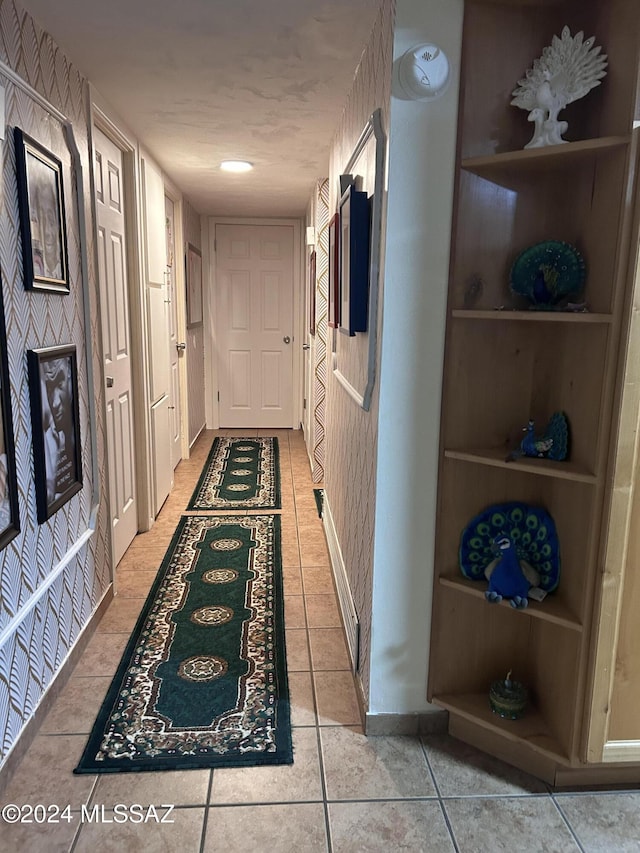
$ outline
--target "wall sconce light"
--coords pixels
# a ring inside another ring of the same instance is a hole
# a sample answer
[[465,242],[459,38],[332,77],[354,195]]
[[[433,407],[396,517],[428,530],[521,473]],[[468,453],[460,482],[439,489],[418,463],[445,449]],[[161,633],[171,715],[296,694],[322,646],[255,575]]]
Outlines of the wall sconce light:
[[398,87],[395,93],[398,97],[404,100],[433,100],[444,93],[450,80],[450,71],[449,62],[445,54],[438,46],[431,43],[424,43],[416,46],[405,52],[397,63],[397,81]]

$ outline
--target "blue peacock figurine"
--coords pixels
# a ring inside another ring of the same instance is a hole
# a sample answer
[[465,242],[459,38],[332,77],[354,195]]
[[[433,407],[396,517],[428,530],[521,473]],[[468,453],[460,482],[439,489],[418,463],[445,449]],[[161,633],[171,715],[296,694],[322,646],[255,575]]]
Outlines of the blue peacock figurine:
[[506,461],[512,461],[523,456],[539,458],[547,458],[558,461],[564,460],[568,457],[569,443],[569,433],[567,419],[563,412],[556,412],[551,417],[542,435],[535,435],[535,422],[531,419],[524,429],[525,435],[518,449],[512,452],[506,457]]
[[582,293],[586,276],[586,267],[583,257],[575,247],[561,241],[549,240],[529,247],[520,253],[515,260],[510,271],[510,288],[515,295],[527,299],[530,309],[545,310],[564,310],[569,299]]
[[503,504],[492,505],[471,520],[462,533],[459,551],[460,568],[464,576],[472,580],[489,580],[489,585],[484,597],[490,602],[499,602],[506,598],[514,608],[521,609],[528,605],[528,593],[532,587],[538,587],[546,593],[551,592],[557,587],[560,575],[560,548],[554,521],[545,509],[518,502],[511,502]]

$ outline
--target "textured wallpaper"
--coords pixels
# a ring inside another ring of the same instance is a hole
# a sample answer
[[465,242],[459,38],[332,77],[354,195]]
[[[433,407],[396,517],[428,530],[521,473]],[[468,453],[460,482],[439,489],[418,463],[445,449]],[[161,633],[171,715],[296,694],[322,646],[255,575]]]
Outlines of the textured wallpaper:
[[[189,443],[191,445],[205,425],[206,419],[205,411],[204,362],[204,325],[187,330],[188,361],[187,366],[188,379]],[[197,248],[201,250],[201,225],[200,216],[185,198],[183,203],[184,227],[184,243],[188,242]],[[207,273],[203,267],[203,276]]]
[[[3,187],[0,202],[0,259],[8,338],[7,343],[19,493],[20,533],[0,555],[0,761],[5,758],[110,582],[107,506],[102,500],[96,532],[56,577],[53,572],[88,526],[93,484],[89,422],[88,377],[84,337],[100,340],[97,279],[93,261],[93,230],[90,201],[86,82],[54,43],[12,0],[0,0],[0,59],[72,121],[85,175],[80,201],[87,216],[91,330],[85,329],[77,207],[78,191],[71,168],[71,160],[59,120],[0,73],[0,82],[6,89],[7,134],[2,146]],[[37,524],[26,356],[27,349],[75,343],[78,359],[80,424],[84,488],[42,525]],[[13,131],[15,124],[62,159],[71,292],[67,295],[26,292],[23,287]],[[97,437],[100,482],[105,484],[102,370],[98,352],[92,355],[98,414]]]
[[[360,675],[365,696],[368,696],[371,641],[372,587],[378,405],[379,387],[375,386],[370,411],[366,412],[352,399],[327,368],[325,486],[343,556],[351,591],[360,622]],[[376,108],[381,108],[384,131],[388,129],[393,43],[393,23],[395,0],[384,0],[357,72],[331,152],[330,165],[330,216],[337,206],[338,180],[370,116]],[[337,349],[336,356],[341,371],[362,393],[366,379],[369,340],[366,333],[347,338],[329,329],[327,350]],[[359,169],[370,172],[369,155],[365,155]],[[380,340],[381,319],[379,315],[375,331]]]
[[317,183],[315,204],[316,264],[316,331],[312,344],[313,372],[311,439],[312,445],[311,449],[313,482],[318,483],[324,480],[325,434],[325,413],[327,370],[328,288],[328,237],[329,213],[329,180],[325,179]]

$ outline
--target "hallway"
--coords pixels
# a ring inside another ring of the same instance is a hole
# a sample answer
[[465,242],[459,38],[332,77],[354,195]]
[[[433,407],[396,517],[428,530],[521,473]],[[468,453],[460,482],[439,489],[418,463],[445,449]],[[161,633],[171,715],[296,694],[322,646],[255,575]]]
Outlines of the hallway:
[[[151,532],[137,536],[118,568],[118,592],[3,795],[2,804],[44,804],[52,824],[2,825],[0,851],[79,853],[83,851],[155,851],[271,853],[437,851],[623,851],[640,849],[640,792],[554,793],[544,784],[445,736],[364,738],[321,523],[317,515],[307,455],[301,432],[220,430],[202,433],[189,460],[177,466],[175,487]],[[282,478],[283,554],[287,644],[295,757],[293,766],[82,776],[71,775],[111,678],[177,522],[189,499],[215,434],[257,434],[278,435]],[[115,804],[157,807],[146,821],[117,823],[111,810]],[[68,820],[51,808],[55,803],[62,810],[69,803]],[[173,823],[156,823],[164,816]],[[166,803],[176,807],[167,815]]]

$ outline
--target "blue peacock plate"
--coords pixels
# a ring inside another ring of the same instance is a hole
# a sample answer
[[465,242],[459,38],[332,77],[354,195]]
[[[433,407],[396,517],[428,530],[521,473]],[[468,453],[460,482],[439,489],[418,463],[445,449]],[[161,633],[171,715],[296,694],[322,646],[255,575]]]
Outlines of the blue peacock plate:
[[510,287],[513,293],[523,296],[531,302],[531,307],[541,310],[552,310],[562,307],[562,303],[570,296],[577,297],[583,289],[586,276],[586,269],[584,260],[576,248],[567,243],[559,241],[546,241],[531,246],[520,253],[513,264],[510,274]]
[[464,576],[472,580],[485,580],[484,569],[496,558],[491,546],[496,536],[503,534],[509,536],[516,546],[518,558],[527,562],[540,574],[540,588],[546,592],[552,592],[558,586],[560,575],[560,548],[554,520],[545,509],[518,502],[491,505],[471,520],[462,533],[459,551],[460,568]]

